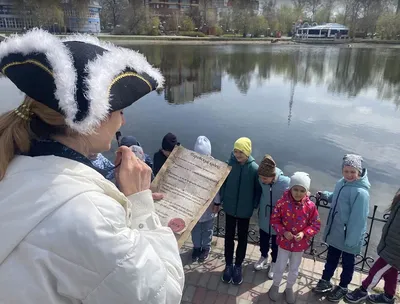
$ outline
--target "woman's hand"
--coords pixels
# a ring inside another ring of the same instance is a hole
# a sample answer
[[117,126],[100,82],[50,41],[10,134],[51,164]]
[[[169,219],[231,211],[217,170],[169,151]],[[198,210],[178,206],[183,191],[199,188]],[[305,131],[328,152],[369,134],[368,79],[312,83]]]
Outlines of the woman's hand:
[[152,193],[153,200],[156,201],[162,200],[164,198],[164,194],[162,193]]
[[136,193],[150,189],[151,177],[151,168],[137,157],[128,147],[123,146],[118,148],[115,163],[116,166],[118,166],[115,170],[115,175],[117,184],[120,190],[125,196],[129,196]]

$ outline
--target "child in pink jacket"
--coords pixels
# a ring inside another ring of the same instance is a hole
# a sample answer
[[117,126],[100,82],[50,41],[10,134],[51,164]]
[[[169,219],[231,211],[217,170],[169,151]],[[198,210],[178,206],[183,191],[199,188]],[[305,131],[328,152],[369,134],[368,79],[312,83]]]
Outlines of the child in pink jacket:
[[277,233],[278,255],[274,270],[273,284],[269,292],[269,296],[272,301],[276,301],[279,294],[278,290],[282,279],[283,273],[289,260],[289,271],[287,279],[287,284],[285,292],[287,304],[291,304],[295,303],[295,297],[293,291],[293,286],[296,281],[303,253],[310,245],[312,239],[320,230],[320,220],[318,211],[314,203],[309,199],[308,194],[310,187],[311,180],[308,174],[304,172],[297,172],[291,177],[290,188],[277,203],[273,211],[271,218],[271,224]]

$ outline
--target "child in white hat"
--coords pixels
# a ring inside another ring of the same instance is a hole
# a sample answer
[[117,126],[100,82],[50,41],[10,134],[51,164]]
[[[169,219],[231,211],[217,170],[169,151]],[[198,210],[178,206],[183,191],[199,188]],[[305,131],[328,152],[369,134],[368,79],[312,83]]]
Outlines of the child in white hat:
[[[216,197],[202,216],[191,232],[193,245],[192,262],[197,262],[195,261],[203,262],[207,260],[209,256],[211,250],[211,246],[213,231],[214,219],[220,208],[220,197],[218,193],[217,193]],[[211,156],[211,144],[208,138],[204,136],[199,136],[196,141],[194,148],[194,151],[200,154],[204,155]]]
[[277,301],[279,293],[278,291],[284,271],[289,260],[289,269],[285,294],[287,303],[291,304],[295,303],[295,298],[293,290],[293,286],[296,281],[303,253],[310,246],[312,238],[320,231],[320,220],[317,208],[308,196],[311,180],[308,174],[304,172],[297,172],[290,178],[290,188],[277,203],[273,211],[271,218],[271,223],[277,234],[276,241],[279,247],[277,260],[274,269],[273,284],[269,292],[269,296],[272,301]]

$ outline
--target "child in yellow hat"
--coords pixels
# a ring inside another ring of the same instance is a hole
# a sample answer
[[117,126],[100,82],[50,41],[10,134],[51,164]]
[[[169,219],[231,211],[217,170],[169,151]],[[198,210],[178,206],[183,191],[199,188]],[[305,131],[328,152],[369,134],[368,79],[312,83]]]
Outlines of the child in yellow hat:
[[[234,145],[234,149],[228,162],[232,169],[221,190],[221,199],[226,216],[225,229],[225,253],[226,267],[222,276],[222,281],[228,283],[241,284],[243,280],[242,275],[242,264],[245,257],[247,246],[247,238],[250,219],[253,213],[254,209],[258,207],[261,193],[261,188],[258,179],[258,166],[251,154],[252,150],[252,144],[250,139],[244,137],[238,139]],[[236,252],[236,256],[235,265],[233,265],[234,241],[236,226],[238,227],[238,244]]]

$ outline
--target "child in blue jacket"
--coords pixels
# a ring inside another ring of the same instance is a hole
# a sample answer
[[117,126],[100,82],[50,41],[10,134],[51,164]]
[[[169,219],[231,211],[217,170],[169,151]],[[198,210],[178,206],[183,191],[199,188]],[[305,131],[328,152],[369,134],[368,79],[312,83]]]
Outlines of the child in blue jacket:
[[280,169],[276,167],[276,163],[271,156],[267,154],[264,157],[258,169],[259,180],[262,190],[258,217],[259,221],[260,246],[261,256],[259,260],[253,265],[256,271],[268,268],[267,259],[268,261],[268,254],[270,247],[270,240],[271,242],[271,263],[268,272],[269,279],[273,279],[274,267],[278,253],[278,246],[276,242],[276,231],[271,227],[270,220],[272,211],[275,206],[277,201],[281,199],[285,191],[289,189],[290,178],[284,175]]
[[[362,157],[354,154],[348,154],[343,157],[342,172],[343,176],[336,184],[334,192],[328,192],[318,193],[321,198],[326,199],[331,205],[323,240],[329,245],[326,262],[322,277],[314,289],[315,293],[324,293],[329,292],[327,299],[333,302],[339,302],[348,292],[348,286],[352,279],[354,271],[355,256],[360,253],[363,242],[363,238],[366,231],[369,208],[369,193],[370,185],[367,174],[367,170],[362,168]],[[334,288],[330,282],[339,262],[341,256],[343,268],[339,285]]]

